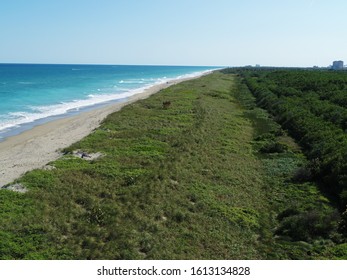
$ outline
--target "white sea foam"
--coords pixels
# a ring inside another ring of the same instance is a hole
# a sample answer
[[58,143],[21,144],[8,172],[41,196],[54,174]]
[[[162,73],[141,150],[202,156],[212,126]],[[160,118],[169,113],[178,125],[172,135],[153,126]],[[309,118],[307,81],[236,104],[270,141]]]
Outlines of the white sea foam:
[[140,88],[126,91],[121,93],[113,94],[90,94],[87,99],[78,100],[74,100],[69,102],[60,102],[62,103],[46,106],[30,106],[29,108],[32,112],[13,112],[2,118],[4,121],[0,122],[0,132],[11,128],[15,128],[28,123],[34,122],[41,119],[62,115],[63,115],[69,112],[78,111],[83,108],[109,102],[127,98],[131,96],[142,92],[151,86],[146,86]]
[[127,80],[122,80],[118,83],[123,84],[143,84],[150,81],[148,78],[148,80],[144,79],[129,79]]
[[34,82],[25,81],[22,81],[18,82],[18,84],[25,85],[32,85],[36,83]]

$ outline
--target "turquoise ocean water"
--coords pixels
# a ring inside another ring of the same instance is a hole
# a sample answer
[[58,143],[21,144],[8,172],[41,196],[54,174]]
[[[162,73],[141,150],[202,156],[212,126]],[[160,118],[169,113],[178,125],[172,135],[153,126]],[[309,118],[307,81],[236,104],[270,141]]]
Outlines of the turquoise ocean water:
[[218,67],[172,66],[137,66],[115,65],[75,65],[21,64],[0,64],[0,141],[9,136],[17,134],[38,124],[51,120],[73,114],[108,103],[124,101],[130,96],[140,92],[153,85],[164,82],[184,77],[192,77],[206,71],[215,69]]

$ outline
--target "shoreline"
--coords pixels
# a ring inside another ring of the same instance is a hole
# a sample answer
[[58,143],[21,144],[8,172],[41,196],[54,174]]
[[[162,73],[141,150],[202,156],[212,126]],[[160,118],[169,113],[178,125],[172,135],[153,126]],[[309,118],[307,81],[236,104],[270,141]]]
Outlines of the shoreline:
[[[199,76],[218,69],[209,69],[180,75],[172,77],[155,78],[149,79],[152,81],[141,79],[144,82],[132,84],[130,88],[127,86],[121,89],[116,89],[112,92],[107,92],[107,87],[104,91],[97,88],[98,94],[94,94],[93,92],[87,96],[73,99],[60,102],[56,100],[49,104],[38,106],[38,112],[30,112],[25,109],[19,110],[14,109],[12,113],[6,113],[0,123],[0,142],[2,142],[8,138],[22,133],[35,127],[52,121],[77,115],[89,111],[104,107],[108,105],[127,101],[131,96],[136,95],[154,86],[177,80]],[[116,79],[116,80],[120,84],[125,82],[122,80]],[[16,116],[20,116],[20,118],[15,117],[12,119],[10,115]],[[157,72],[156,76],[160,76]],[[112,86],[117,88],[119,86]],[[30,108],[29,104],[27,107]],[[33,108],[36,110],[34,105]]]
[[165,88],[185,81],[195,79],[213,72],[213,70],[193,77],[185,77],[154,85],[137,94],[131,96],[124,102],[115,101],[115,103],[109,104],[102,107],[86,111],[74,116],[67,116],[38,125],[21,133],[7,138],[0,142],[0,188],[12,182],[28,171],[44,167],[48,163],[57,159],[61,156],[59,150],[69,146],[85,137],[98,127],[103,120],[110,114],[120,110],[125,106],[139,100],[147,98]]

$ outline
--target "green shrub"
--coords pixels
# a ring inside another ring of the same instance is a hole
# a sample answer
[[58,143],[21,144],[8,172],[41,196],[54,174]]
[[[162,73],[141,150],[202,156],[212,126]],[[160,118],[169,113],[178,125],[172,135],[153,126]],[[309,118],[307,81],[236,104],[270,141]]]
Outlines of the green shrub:
[[296,210],[291,212],[295,215],[290,215],[286,217],[282,215],[282,219],[281,224],[276,233],[280,235],[290,236],[294,241],[311,241],[318,238],[329,238],[330,234],[337,231],[338,223],[340,217],[337,211],[325,212],[317,210],[308,210],[310,211],[303,212],[296,214]]
[[312,180],[312,174],[311,169],[307,166],[302,166],[295,170],[295,171],[293,175],[293,181],[299,183],[306,182]]
[[345,244],[340,244],[334,247],[331,251],[331,252],[335,257],[339,259],[346,260],[347,258],[347,243],[343,243]]
[[287,147],[279,142],[271,141],[272,142],[268,142],[263,145],[262,146],[259,151],[262,153],[282,153],[286,151],[287,149]]

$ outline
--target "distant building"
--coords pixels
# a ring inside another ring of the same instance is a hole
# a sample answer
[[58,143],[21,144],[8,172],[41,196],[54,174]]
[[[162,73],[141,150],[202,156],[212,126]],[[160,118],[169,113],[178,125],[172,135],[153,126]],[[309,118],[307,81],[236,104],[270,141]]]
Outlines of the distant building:
[[332,67],[333,70],[343,70],[344,68],[344,62],[342,61],[334,61]]

